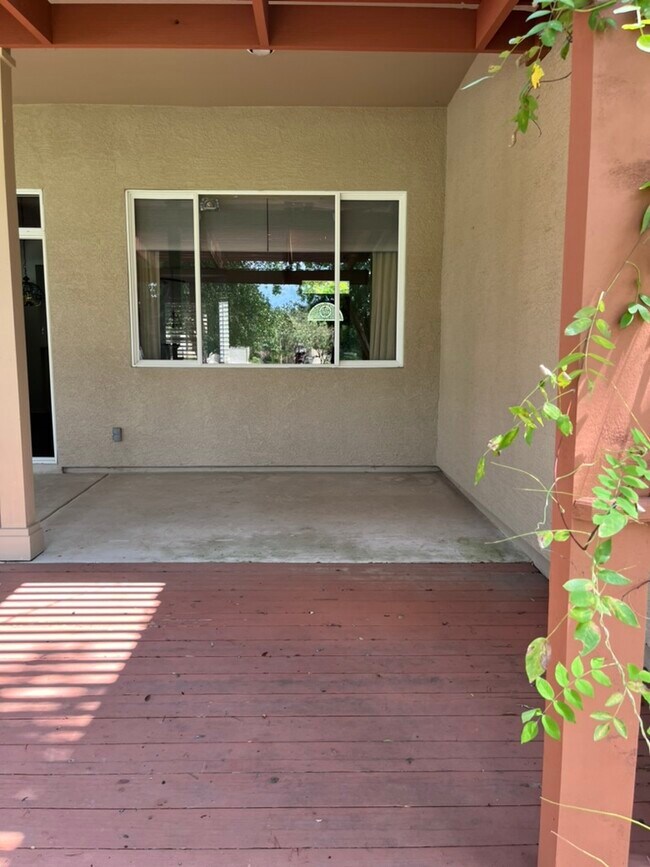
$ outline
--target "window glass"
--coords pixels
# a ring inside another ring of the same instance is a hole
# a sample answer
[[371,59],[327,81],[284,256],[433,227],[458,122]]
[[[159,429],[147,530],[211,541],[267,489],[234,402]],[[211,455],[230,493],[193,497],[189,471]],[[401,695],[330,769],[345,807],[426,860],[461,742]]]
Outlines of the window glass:
[[203,361],[209,364],[332,364],[334,349],[334,256],[335,200],[333,196],[291,195],[199,195]]
[[342,361],[391,361],[397,358],[397,328],[399,205],[396,200],[378,201],[364,201],[342,200],[341,205],[341,282],[340,306],[342,317],[340,335],[340,352]]
[[22,194],[18,196],[18,222],[20,228],[41,228],[40,201],[38,195],[26,195]]
[[140,199],[135,201],[135,246],[139,337],[138,358],[145,360],[197,360],[193,200],[163,199]]
[[55,453],[49,357],[46,292],[43,246],[43,239],[20,239],[22,271],[22,283],[26,344],[32,448],[32,456],[36,458],[53,458]]

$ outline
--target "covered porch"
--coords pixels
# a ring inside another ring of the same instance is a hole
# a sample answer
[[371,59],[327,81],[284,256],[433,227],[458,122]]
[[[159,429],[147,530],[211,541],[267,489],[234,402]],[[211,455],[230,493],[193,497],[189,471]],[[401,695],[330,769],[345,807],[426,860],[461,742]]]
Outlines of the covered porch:
[[[0,858],[7,867],[77,863],[86,867],[279,867],[286,864],[395,867],[496,867],[500,864],[589,867],[592,847],[609,867],[629,862],[630,817],[648,819],[645,768],[637,775],[636,737],[594,744],[588,714],[556,740],[519,747],[520,713],[539,701],[518,669],[530,638],[552,632],[554,663],[574,655],[563,584],[584,567],[580,547],[565,539],[553,545],[551,563],[536,545],[541,485],[562,471],[571,516],[591,514],[590,486],[571,474],[625,437],[618,408],[580,392],[570,408],[577,435],[566,446],[545,427],[538,450],[513,449],[537,492],[495,473],[474,489],[474,460],[562,343],[563,325],[606,284],[639,228],[629,202],[646,178],[648,125],[643,105],[644,58],[631,57],[619,32],[595,41],[586,26],[576,25],[571,78],[560,75],[545,100],[549,133],[507,149],[517,72],[513,65],[484,89],[463,90],[520,31],[529,9],[509,0],[481,0],[480,4],[329,3],[79,4],[1,0],[0,384],[3,414],[0,436],[0,734]],[[634,417],[648,421],[647,338],[626,336],[620,389]],[[646,610],[648,525],[639,521],[622,535],[638,616]],[[643,665],[643,631],[623,640],[626,658]],[[34,478],[34,458],[54,473]],[[650,849],[646,838],[633,842],[643,858]],[[620,711],[635,732],[635,708]]]

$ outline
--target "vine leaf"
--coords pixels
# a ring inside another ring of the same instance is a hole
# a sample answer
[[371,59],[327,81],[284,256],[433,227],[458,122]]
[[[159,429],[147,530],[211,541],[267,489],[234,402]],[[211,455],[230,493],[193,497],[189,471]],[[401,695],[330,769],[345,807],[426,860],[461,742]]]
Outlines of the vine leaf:
[[594,741],[598,741],[605,738],[609,732],[610,726],[609,722],[607,722],[597,726],[594,731]]
[[632,608],[626,603],[621,600],[609,597],[613,610],[613,612],[617,619],[626,625],[636,627],[640,626],[636,615]]
[[547,734],[552,738],[556,740],[560,740],[560,729],[558,723],[551,717],[545,714],[541,718],[542,724]]
[[599,684],[606,687],[610,687],[612,682],[608,675],[601,671],[596,669],[597,670],[592,670],[591,674],[594,681]]
[[562,662],[558,662],[555,669],[555,678],[559,686],[563,688],[567,687],[569,682],[569,678],[567,668]]
[[633,322],[634,318],[634,314],[626,310],[622,315],[620,319],[619,324],[621,328],[627,328]]
[[602,523],[599,524],[598,533],[599,537],[607,539],[615,535],[625,527],[628,521],[628,517],[620,511],[613,510],[604,516]]
[[581,623],[577,626],[574,634],[576,639],[581,642],[583,646],[580,652],[580,656],[585,656],[596,648],[600,642],[601,636],[599,627],[591,621]]
[[474,482],[475,485],[478,485],[485,475],[486,467],[486,458],[484,454],[478,461],[475,473]]
[[553,706],[556,711],[562,718],[571,723],[575,723],[576,719],[574,711],[565,703],[560,701],[553,702]]
[[[641,228],[640,230],[641,234],[645,233],[650,227],[650,204],[646,209],[641,222]],[[647,49],[650,53],[650,35],[645,37],[641,37],[648,40],[648,49]]]
[[591,325],[591,318],[583,317],[576,319],[566,327],[564,332],[566,336],[575,336],[588,330]]
[[597,577],[605,583],[612,585],[626,585],[631,583],[631,580],[617,572],[610,570],[600,570]]
[[521,743],[524,744],[534,739],[537,735],[539,731],[539,725],[534,719],[525,723],[522,730],[521,737]]
[[604,565],[610,559],[612,547],[612,543],[611,539],[607,539],[607,540],[599,544],[594,551],[594,556],[593,554],[594,562],[599,566]]
[[538,637],[531,642],[528,647],[526,652],[525,663],[526,673],[530,683],[534,682],[546,672],[551,655],[551,649],[546,637]]

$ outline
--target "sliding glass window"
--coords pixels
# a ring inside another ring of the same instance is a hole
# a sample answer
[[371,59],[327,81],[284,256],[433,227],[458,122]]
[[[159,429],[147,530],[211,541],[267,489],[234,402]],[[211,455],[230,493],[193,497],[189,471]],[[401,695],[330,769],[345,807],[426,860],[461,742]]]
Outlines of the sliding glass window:
[[405,194],[146,192],[127,193],[129,227],[133,352],[133,364],[140,366],[399,366],[402,359]]

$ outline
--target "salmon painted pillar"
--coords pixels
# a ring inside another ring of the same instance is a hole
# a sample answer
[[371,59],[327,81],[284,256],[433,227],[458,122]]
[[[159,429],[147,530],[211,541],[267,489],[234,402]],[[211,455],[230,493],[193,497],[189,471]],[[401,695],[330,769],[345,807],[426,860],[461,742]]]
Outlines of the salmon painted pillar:
[[0,62],[0,117],[2,125],[2,141],[0,152],[0,300],[0,560],[31,560],[44,549],[44,536],[35,514],[24,319],[22,293],[14,156],[12,94],[11,85],[12,63],[10,54],[3,50]]
[[[573,52],[567,204],[564,255],[562,321],[564,326],[579,308],[594,304],[600,291],[606,288],[626,258],[631,258],[643,269],[647,287],[650,280],[650,239],[630,255],[639,235],[641,215],[650,197],[637,189],[650,178],[650,114],[647,110],[650,58],[634,47],[635,35],[620,30],[597,36],[588,30],[584,16],[578,16]],[[585,812],[579,808],[632,816],[637,750],[638,725],[632,706],[626,701],[622,715],[631,736],[626,740],[611,735],[601,742],[593,743],[594,721],[589,718],[591,711],[602,710],[605,697],[613,691],[598,687],[595,699],[585,699],[585,711],[577,714],[578,724],[563,724],[561,742],[546,739],[544,750],[539,867],[593,867],[594,863],[627,867],[631,826],[625,821]],[[576,529],[591,530],[590,492],[600,468],[583,466],[597,461],[604,448],[618,453],[629,442],[630,409],[647,432],[650,428],[650,326],[639,322],[621,333],[614,329],[614,386],[598,386],[591,395],[583,385],[570,401],[577,436],[558,442],[558,475],[583,467],[562,483],[562,505],[572,512]],[[643,667],[647,581],[650,576],[650,523],[631,525],[615,538],[611,568],[624,570],[637,589],[611,587],[612,595],[618,591],[637,612],[642,628],[625,627],[612,618],[611,636],[617,657]],[[574,542],[554,543],[551,561],[549,616],[549,632],[560,623],[567,610],[567,596],[562,586],[569,578],[589,576],[587,560]],[[616,321],[635,296],[633,268],[627,267],[607,300],[607,319]],[[568,662],[578,653],[572,626],[565,623],[553,634],[551,668],[560,660]],[[576,338],[561,338],[561,355],[575,347]],[[645,497],[646,519],[650,513],[650,500]],[[563,526],[556,510],[555,527]]]

